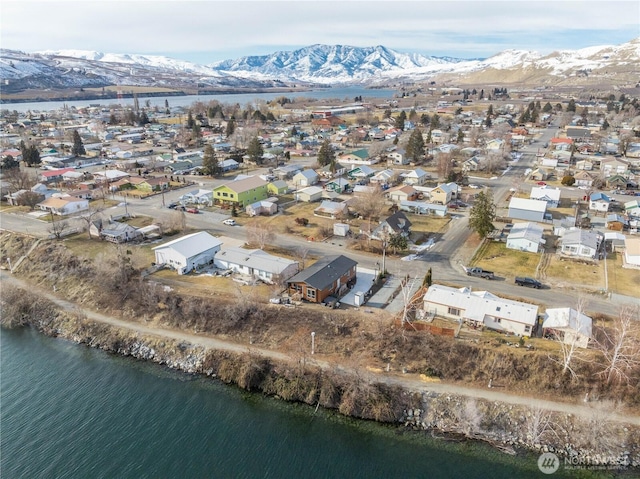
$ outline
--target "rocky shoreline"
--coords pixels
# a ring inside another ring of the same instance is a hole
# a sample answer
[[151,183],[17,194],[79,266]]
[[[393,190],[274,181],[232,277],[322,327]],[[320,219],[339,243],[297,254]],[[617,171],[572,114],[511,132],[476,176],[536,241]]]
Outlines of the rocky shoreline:
[[602,410],[594,409],[594,417],[589,420],[532,407],[525,407],[459,396],[388,388],[375,384],[363,385],[360,378],[343,375],[328,377],[326,373],[306,364],[276,362],[247,353],[241,354],[212,350],[186,342],[147,336],[90,321],[83,317],[57,311],[42,318],[29,318],[21,324],[35,328],[43,334],[140,360],[151,361],[175,370],[214,378],[250,391],[259,392],[286,400],[334,409],[347,416],[398,425],[404,430],[427,434],[447,440],[479,440],[490,444],[500,451],[513,455],[521,453],[553,453],[564,459],[565,464],[584,465],[595,468],[597,463],[609,470],[625,471],[640,468],[640,427],[603,421]]

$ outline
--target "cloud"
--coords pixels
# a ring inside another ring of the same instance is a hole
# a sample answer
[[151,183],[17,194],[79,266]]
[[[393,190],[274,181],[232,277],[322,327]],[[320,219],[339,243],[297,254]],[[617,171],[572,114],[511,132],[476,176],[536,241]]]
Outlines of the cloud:
[[574,49],[605,43],[621,43],[638,36],[638,21],[640,17],[640,3],[636,1],[566,1],[542,2],[517,0],[507,1],[340,1],[158,1],[16,1],[3,1],[1,39],[2,47],[30,51],[68,49],[80,49],[119,53],[162,54],[187,59],[184,54],[209,62],[245,55],[264,54],[280,49],[289,50],[317,43],[363,46],[382,45],[402,51],[468,57],[488,56],[508,48],[534,50],[544,53],[557,49]]

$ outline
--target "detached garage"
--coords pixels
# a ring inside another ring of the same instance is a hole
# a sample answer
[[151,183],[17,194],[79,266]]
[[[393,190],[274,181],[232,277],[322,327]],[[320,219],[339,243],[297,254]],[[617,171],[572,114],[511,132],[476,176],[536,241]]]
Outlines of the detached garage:
[[174,269],[180,274],[186,274],[200,266],[213,263],[215,255],[220,249],[222,242],[218,239],[206,232],[198,232],[177,239],[153,248],[157,265],[166,265]]
[[547,206],[547,201],[522,198],[511,198],[509,205],[508,214],[509,218],[533,222],[543,222]]

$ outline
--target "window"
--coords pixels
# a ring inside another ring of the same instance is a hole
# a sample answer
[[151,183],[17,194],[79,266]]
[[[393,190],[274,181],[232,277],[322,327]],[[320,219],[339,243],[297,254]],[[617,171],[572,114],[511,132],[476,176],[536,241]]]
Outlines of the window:
[[228,197],[228,193],[224,192],[222,194],[223,197]]
[[501,318],[495,318],[495,322],[497,323],[501,323]]
[[456,316],[460,316],[460,309],[451,307],[448,307],[448,314]]
[[496,312],[497,310],[499,312],[501,309],[500,305],[499,307],[498,305],[496,308]]
[[311,299],[315,299],[316,297],[316,291],[313,289],[307,289],[307,298]]
[[531,329],[531,326],[527,326],[529,325],[525,326],[524,330],[526,333],[530,333]]

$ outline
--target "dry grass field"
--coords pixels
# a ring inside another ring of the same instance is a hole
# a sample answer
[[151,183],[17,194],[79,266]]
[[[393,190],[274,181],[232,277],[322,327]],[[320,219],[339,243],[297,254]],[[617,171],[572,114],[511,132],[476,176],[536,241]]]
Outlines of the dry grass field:
[[591,289],[605,289],[604,270],[604,263],[594,264],[589,264],[552,255],[546,271],[547,278],[560,286],[565,285],[574,285]]
[[505,243],[501,242],[486,241],[478,250],[472,262],[472,266],[478,266],[494,272],[498,276],[508,277],[523,276],[536,277],[536,269],[540,260],[540,255],[536,254],[507,249]]
[[622,268],[623,260],[622,255],[618,253],[610,253],[607,258],[608,289],[616,293],[634,297],[640,296],[640,269]]

